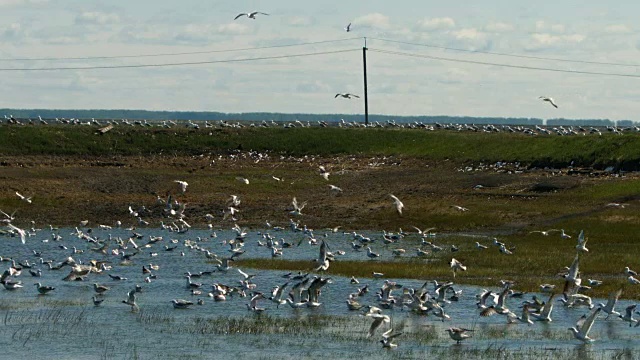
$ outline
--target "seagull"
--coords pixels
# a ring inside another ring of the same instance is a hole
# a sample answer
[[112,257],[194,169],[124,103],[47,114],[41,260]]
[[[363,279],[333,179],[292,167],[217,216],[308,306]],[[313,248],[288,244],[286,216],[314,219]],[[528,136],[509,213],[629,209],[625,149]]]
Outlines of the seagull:
[[630,276],[627,278],[629,283],[633,285],[640,285],[640,280],[632,276]]
[[179,183],[178,184],[180,187],[181,192],[184,194],[186,191],[188,184],[186,181],[178,180],[174,180],[175,183]]
[[379,341],[383,344],[384,349],[385,348],[394,348],[398,346],[398,345],[393,342],[393,339],[403,334],[401,333],[396,333],[392,334],[393,330],[393,328],[391,328],[382,334],[382,340]]
[[193,302],[181,299],[173,299],[171,301],[175,309],[186,309],[190,306],[194,304]]
[[455,340],[458,345],[461,341],[465,339],[473,337],[467,332],[471,332],[474,330],[468,330],[470,329],[452,327],[446,330],[451,338],[451,339]]
[[25,244],[26,240],[26,231],[17,227],[10,223],[7,226],[13,230],[18,233],[21,239],[22,244]]
[[92,299],[93,302],[96,307],[101,305],[101,304],[104,300],[105,299],[101,298],[100,299],[95,296],[93,296]]
[[360,97],[354,94],[346,93],[339,93],[335,95],[334,98],[340,97],[348,99],[351,99],[353,97],[358,98]]
[[55,290],[55,288],[50,286],[45,286],[38,282],[38,283],[35,284],[37,287],[38,292],[43,295],[44,295],[51,291]]
[[351,23],[350,23],[343,29],[347,32],[350,32],[351,30]]
[[289,214],[298,215],[302,215],[301,211],[302,211],[305,206],[306,206],[307,202],[302,203],[301,205],[299,204],[298,203],[296,197],[293,197],[292,204],[294,208],[294,210],[289,212],[291,213]]
[[483,250],[489,248],[485,245],[483,245],[478,242],[476,242],[476,248],[480,249],[478,250]]
[[625,321],[629,322],[629,327],[631,327],[634,323],[638,323],[638,320],[633,318],[633,314],[637,306],[637,304],[633,304],[626,307],[624,315],[618,315],[618,317]]
[[587,336],[588,334],[593,324],[593,323],[601,309],[602,308],[598,307],[591,313],[591,315],[586,318],[581,317],[577,322],[575,326],[569,329],[573,334],[576,338],[584,342],[590,342],[595,341]]
[[389,195],[394,201],[398,214],[402,215],[402,209],[404,208],[404,204],[394,195],[393,194],[389,194]]
[[470,209],[461,206],[455,205],[450,205],[453,207],[458,210],[462,212],[465,212],[469,210]]
[[380,254],[378,253],[373,252],[369,246],[367,246],[367,255],[370,259],[374,259],[380,257]]
[[24,196],[18,192],[16,190],[15,194],[22,200],[30,204],[32,203],[32,197],[28,197]]
[[561,238],[566,239],[570,239],[571,237],[570,235],[566,234],[564,229],[561,229]]
[[248,185],[250,183],[249,180],[249,179],[241,177],[236,177],[237,180],[244,183],[244,184]]
[[245,13],[241,13],[237,15],[234,19],[235,20],[243,16],[246,16],[251,19],[256,19],[256,15],[258,14],[265,15],[269,15],[269,14],[262,12],[256,11],[252,11],[254,12]]
[[126,304],[131,306],[131,312],[139,310],[139,308],[135,301],[136,300],[136,296],[135,295],[137,290],[135,289],[133,289],[128,292],[128,296],[126,300],[122,300],[122,303]]
[[545,96],[539,96],[539,99],[543,100],[541,101],[546,101],[550,103],[550,104],[556,108],[558,108],[558,107],[555,103],[553,99],[553,98]]
[[454,258],[452,258],[449,263],[450,266],[453,271],[454,279],[457,271],[457,270],[466,271],[467,269],[467,267],[465,266],[459,261]]
[[259,313],[263,312],[267,309],[263,307],[258,307],[258,302],[259,300],[264,298],[263,294],[258,292],[251,298],[250,303],[251,304],[247,304],[247,306],[248,310]]
[[625,267],[625,274],[629,276],[636,276],[638,275],[636,271],[632,270],[628,267]]
[[326,180],[327,180],[328,182],[330,173],[327,171],[325,167],[321,165],[322,166],[319,166],[320,175]]
[[590,251],[586,248],[586,244],[588,240],[589,239],[585,239],[584,232],[584,230],[581,230],[578,236],[578,244],[576,245],[576,249],[579,251],[587,252]]
[[540,321],[550,322],[552,321],[551,317],[551,313],[553,309],[553,300],[556,295],[557,294],[551,294],[549,298],[543,307],[541,312],[539,314],[535,313],[530,314],[534,317],[535,320]]
[[555,229],[551,229],[549,230],[536,230],[529,232],[532,233],[539,233],[544,236],[548,236],[551,232],[558,231],[560,230]]
[[336,195],[342,192],[343,190],[339,187],[330,184],[329,186],[332,193]]
[[367,316],[372,317],[374,320],[369,329],[368,334],[367,332],[367,337],[371,337],[380,326],[382,326],[383,322],[385,323],[389,323],[391,318],[387,315],[383,315],[375,312],[371,312],[371,308],[370,311],[366,314],[364,315]]

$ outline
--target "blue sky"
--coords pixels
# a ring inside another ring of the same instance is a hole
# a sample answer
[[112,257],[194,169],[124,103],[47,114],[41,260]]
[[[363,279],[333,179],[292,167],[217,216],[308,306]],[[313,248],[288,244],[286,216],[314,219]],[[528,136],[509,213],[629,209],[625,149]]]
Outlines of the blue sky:
[[[640,39],[637,22],[640,2],[618,1],[614,5],[599,1],[540,0],[535,2],[496,0],[458,1],[293,1],[288,0],[254,1],[168,0],[96,1],[0,0],[0,69],[134,65],[213,61],[351,50],[347,52],[313,56],[191,66],[118,69],[47,71],[1,71],[4,86],[0,87],[0,107],[25,108],[77,108],[222,111],[227,112],[264,111],[318,113],[362,113],[362,101],[333,98],[338,91],[362,95],[362,37],[368,37],[368,59],[370,112],[379,114],[597,118],[640,120],[637,114],[640,78],[632,78],[535,71],[386,54],[374,50],[394,51],[406,54],[564,70],[640,75],[637,67],[551,61],[462,52],[374,40],[375,38],[469,50],[564,59],[640,65]],[[39,61],[11,60],[29,58],[114,56],[208,51],[270,46],[350,38],[354,40],[304,46],[202,54],[106,59]],[[252,20],[244,17],[234,21],[236,14],[256,10],[271,14]],[[541,95],[554,97],[558,110],[537,99]],[[353,25],[350,34],[342,29],[350,21]]]

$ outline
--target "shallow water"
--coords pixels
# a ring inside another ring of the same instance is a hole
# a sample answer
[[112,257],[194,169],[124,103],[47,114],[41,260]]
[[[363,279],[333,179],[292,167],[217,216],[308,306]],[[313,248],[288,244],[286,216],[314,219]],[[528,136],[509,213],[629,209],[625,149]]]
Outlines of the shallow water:
[[[261,315],[247,311],[248,297],[235,296],[223,302],[214,302],[206,294],[214,282],[237,286],[242,278],[236,269],[192,279],[202,283],[204,305],[184,310],[174,310],[170,302],[174,297],[196,301],[186,286],[185,271],[193,273],[216,269],[202,252],[184,247],[184,239],[197,240],[199,245],[222,256],[229,256],[229,246],[221,243],[234,237],[232,231],[217,231],[217,238],[210,237],[212,231],[194,230],[181,234],[158,229],[137,229],[146,238],[135,241],[142,246],[150,235],[163,236],[163,240],[133,257],[130,265],[121,265],[119,257],[89,251],[94,245],[71,234],[72,228],[55,231],[64,238],[53,242],[50,230],[40,230],[22,246],[19,239],[6,236],[0,237],[0,255],[37,264],[38,259],[31,250],[41,252],[43,258],[58,262],[69,256],[85,263],[92,259],[110,261],[113,268],[109,273],[127,277],[125,281],[113,281],[105,274],[91,274],[86,281],[65,282],[61,279],[69,273],[68,266],[55,272],[39,264],[43,277],[32,277],[25,268],[19,278],[25,287],[14,291],[0,290],[0,343],[5,357],[20,358],[108,359],[113,358],[218,358],[232,356],[257,359],[278,358],[344,358],[352,356],[379,358],[423,358],[429,356],[453,358],[585,358],[640,358],[640,328],[631,328],[619,319],[599,317],[590,334],[597,342],[585,346],[575,339],[568,330],[581,315],[589,311],[584,308],[565,308],[559,303],[554,307],[552,324],[510,324],[501,316],[480,318],[475,305],[475,295],[480,289],[470,286],[456,286],[464,290],[460,301],[447,304],[445,310],[453,319],[443,323],[433,316],[421,316],[396,308],[383,311],[392,317],[391,327],[404,333],[398,339],[399,347],[393,350],[383,349],[379,341],[382,328],[371,338],[365,337],[372,320],[347,309],[347,295],[367,283],[371,291],[360,299],[362,304],[377,305],[375,294],[385,279],[361,279],[361,285],[354,285],[345,277],[331,276],[333,282],[323,288],[318,308],[293,309],[286,305],[276,308],[275,304],[266,300],[259,303],[268,309]],[[281,277],[285,272],[242,269],[255,275],[256,290],[269,295],[273,286],[295,282]],[[366,252],[351,251],[352,235],[328,232],[327,238],[332,250],[346,250],[345,255],[337,258],[367,261]],[[317,257],[319,248],[303,240],[300,245],[285,249],[283,259],[310,260]],[[252,231],[245,239],[245,258],[271,258],[269,249],[256,245],[261,236]],[[474,329],[474,337],[456,346],[444,330],[452,325]],[[94,281],[111,287],[101,307],[94,307],[91,300]],[[136,283],[144,288],[136,297],[141,310],[133,313],[123,301]],[[91,236],[104,239],[109,236],[128,238],[132,232],[123,229],[93,230]],[[371,248],[385,259],[391,258],[391,247],[383,245],[379,233],[366,233],[376,239]],[[141,268],[150,263],[160,266],[156,280],[145,284]],[[286,230],[272,234],[296,245],[303,236]],[[34,285],[37,281],[55,288],[49,295],[38,295]],[[420,287],[425,280],[388,279],[409,287]],[[164,245],[175,247],[168,239],[180,240],[175,251],[164,251]],[[508,305],[515,310],[521,300],[509,299]],[[621,311],[632,302],[622,300],[616,308]],[[70,253],[73,246],[85,251],[81,254]],[[8,262],[0,263],[1,271],[9,267]]]

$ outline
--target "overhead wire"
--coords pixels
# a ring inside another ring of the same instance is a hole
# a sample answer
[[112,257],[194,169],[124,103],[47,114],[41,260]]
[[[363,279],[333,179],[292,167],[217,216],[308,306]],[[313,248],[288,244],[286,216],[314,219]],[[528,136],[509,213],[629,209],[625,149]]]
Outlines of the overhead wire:
[[639,67],[640,64],[631,64],[612,62],[603,62],[584,60],[566,59],[550,57],[504,53],[479,50],[474,50],[450,47],[430,44],[409,42],[372,37],[368,37],[366,38],[385,42],[417,46],[437,49],[470,53],[491,55],[509,57],[538,60],[553,61],[584,64],[601,65],[627,67]]
[[95,60],[114,59],[137,58],[171,56],[195,55],[245,51],[271,49],[302,46],[323,44],[330,43],[335,43],[363,39],[360,37],[351,37],[353,38],[348,38],[297,43],[251,47],[230,49],[208,50],[188,52],[155,53],[151,54],[118,55],[106,56],[69,57],[52,57],[30,58],[0,58],[0,61],[4,62],[9,61],[56,61],[79,60]]
[[76,70],[112,69],[129,68],[141,68],[162,67],[211,64],[224,63],[245,62],[291,58],[305,57],[321,55],[344,53],[349,52],[360,51],[360,49],[342,49],[344,50],[325,51],[321,52],[303,53],[283,55],[233,59],[219,60],[203,61],[185,62],[171,63],[149,64],[117,65],[91,66],[54,67],[26,68],[0,68],[0,72],[21,71],[53,71]]
[[500,67],[520,69],[529,70],[565,73],[607,76],[634,78],[640,78],[640,75],[620,73],[611,73],[591,71],[559,69],[555,68],[508,64],[482,61],[452,58],[421,54],[403,52],[377,49],[373,48],[367,48],[370,51],[386,54],[401,56],[443,61],[448,62],[453,62]]

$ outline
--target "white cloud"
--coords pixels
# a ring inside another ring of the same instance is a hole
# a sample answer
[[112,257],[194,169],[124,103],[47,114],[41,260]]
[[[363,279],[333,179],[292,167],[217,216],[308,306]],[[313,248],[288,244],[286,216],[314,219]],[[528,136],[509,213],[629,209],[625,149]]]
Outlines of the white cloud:
[[463,29],[456,31],[453,32],[453,34],[457,40],[472,40],[483,39],[485,38],[485,34],[479,31],[475,28],[463,28]]
[[250,33],[250,31],[249,27],[243,24],[237,23],[226,23],[228,24],[219,25],[217,29],[218,34],[235,35],[241,35]]
[[442,18],[429,18],[431,19],[426,18],[419,21],[418,24],[419,28],[426,31],[447,30],[455,27],[455,22],[452,18],[448,17],[444,17]]
[[4,26],[0,26],[0,42],[20,43],[27,39],[28,35],[20,23],[12,23]]
[[47,0],[0,0],[0,7],[6,7],[23,5],[38,4],[46,3],[49,1]]
[[331,89],[329,85],[321,81],[317,80],[312,82],[307,82],[301,83],[296,86],[296,92],[301,93],[330,93]]
[[492,22],[485,27],[485,30],[491,32],[508,32],[514,30],[514,26],[510,24],[506,23],[498,22]]
[[286,19],[286,23],[289,25],[297,27],[301,27],[308,26],[312,25],[314,22],[312,18],[311,17],[301,16],[296,16]]
[[367,27],[379,29],[389,29],[390,25],[389,17],[379,13],[372,13],[357,18],[353,20],[353,27]]
[[575,45],[583,42],[587,38],[586,35],[578,34],[557,35],[546,33],[536,33],[531,35],[530,41],[526,46],[526,50],[540,50],[545,48],[549,48],[562,46]]
[[610,25],[605,27],[604,32],[608,34],[628,34],[633,32],[633,30],[628,26],[624,24],[613,24],[615,25]]
[[120,22],[120,15],[113,13],[95,12],[84,12],[76,16],[75,21],[76,24],[84,24],[97,25],[114,24]]
[[540,20],[535,22],[535,30],[539,33],[543,33],[548,32],[556,34],[561,34],[565,32],[566,30],[565,25],[561,24],[549,24],[542,20]]

